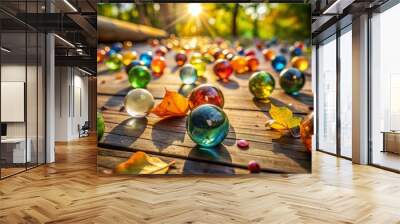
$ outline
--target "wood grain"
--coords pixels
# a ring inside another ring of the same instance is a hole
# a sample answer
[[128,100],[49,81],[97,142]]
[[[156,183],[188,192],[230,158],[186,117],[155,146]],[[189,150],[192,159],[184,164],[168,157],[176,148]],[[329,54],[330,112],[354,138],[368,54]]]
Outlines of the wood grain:
[[372,167],[354,164],[349,161],[318,152],[313,152],[312,174],[283,175],[279,174],[261,174],[218,177],[206,175],[166,176],[151,178],[155,176],[106,176],[97,172],[96,159],[98,151],[95,136],[73,142],[56,144],[56,163],[42,166],[0,181],[0,224],[19,223],[138,223],[142,224],[165,223],[183,224],[192,223],[279,223],[283,224],[302,223],[376,223],[394,224],[400,223],[400,200],[400,175]]
[[[297,97],[285,94],[278,84],[269,102],[264,102],[254,99],[248,88],[248,79],[251,74],[233,75],[228,83],[220,82],[212,72],[212,65],[207,65],[207,71],[197,84],[210,83],[220,88],[224,95],[225,101],[224,110],[230,122],[230,128],[229,133],[223,144],[213,149],[215,159],[210,159],[210,155],[205,155],[188,136],[186,132],[186,118],[178,118],[162,120],[152,114],[143,119],[130,118],[123,108],[124,97],[131,88],[127,80],[127,75],[125,71],[111,73],[103,70],[101,63],[97,70],[102,71],[98,77],[98,107],[103,113],[105,120],[105,134],[99,145],[104,148],[130,152],[141,151],[159,156],[184,160],[228,166],[236,169],[246,168],[249,161],[253,160],[259,163],[264,172],[299,173],[311,172],[311,154],[307,152],[300,140],[289,136],[289,134],[266,129],[265,124],[270,118],[268,111],[272,103],[279,106],[286,106],[293,110],[296,116],[303,116],[310,113],[313,100],[309,75],[305,86]],[[151,81],[147,88],[152,93],[156,100],[156,104],[160,103],[165,93],[165,89],[177,91],[186,96],[194,86],[182,86],[178,75],[179,69],[175,67],[173,51],[166,56],[168,67],[162,76]],[[236,139],[246,139],[250,144],[249,150],[241,150],[236,145]],[[270,71],[278,81],[278,74],[272,71],[270,65],[264,61],[258,51],[259,58],[262,63],[261,68]],[[134,48],[139,52],[152,49],[145,45],[137,44]],[[107,159],[102,157],[102,161]]]

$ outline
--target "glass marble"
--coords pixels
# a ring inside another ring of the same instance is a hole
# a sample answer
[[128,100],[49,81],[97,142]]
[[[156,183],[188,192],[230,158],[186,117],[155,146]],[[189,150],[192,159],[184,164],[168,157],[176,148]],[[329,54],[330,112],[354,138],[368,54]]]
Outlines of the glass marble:
[[302,142],[306,148],[308,152],[311,152],[312,148],[312,136],[314,131],[313,124],[313,114],[312,112],[306,116],[303,120],[300,125],[300,138]]
[[206,64],[203,60],[199,59],[197,59],[190,63],[191,64],[196,68],[198,76],[200,77],[201,75],[202,77],[206,70]]
[[213,62],[214,62],[215,59],[214,58],[211,54],[207,53],[206,53],[204,54],[203,55],[202,60],[207,63],[209,64]]
[[305,83],[305,76],[302,72],[295,68],[290,68],[282,71],[280,75],[279,82],[281,87],[286,93],[296,95],[303,87]]
[[276,56],[276,54],[274,50],[270,49],[264,49],[262,52],[262,53],[264,57],[265,61],[272,61]]
[[103,137],[105,129],[105,125],[104,118],[101,112],[97,112],[96,126],[97,134],[97,139],[99,142],[102,137]]
[[244,48],[243,48],[239,46],[239,47],[236,48],[237,54],[243,56],[245,55],[245,51]]
[[275,81],[273,77],[270,73],[263,71],[262,71],[254,73],[250,78],[249,81],[249,89],[253,96],[258,99],[266,99],[270,96],[273,91],[275,87]]
[[151,80],[152,78],[151,74],[148,68],[144,66],[136,66],[129,70],[128,75],[128,80],[132,87],[135,88],[146,88],[146,87]]
[[141,54],[139,58],[139,60],[143,62],[145,66],[150,67],[152,60],[153,59],[152,52],[145,52]]
[[124,41],[123,44],[123,48],[127,50],[130,50],[128,49],[132,48],[133,44],[132,41]]
[[153,74],[154,75],[158,77],[162,75],[166,67],[166,65],[165,58],[161,56],[157,56],[152,60],[151,65],[151,67]]
[[230,61],[232,60],[235,55],[235,51],[234,53],[233,50],[229,49],[225,49],[224,51],[223,49],[224,58]]
[[117,43],[112,44],[111,49],[115,51],[116,52],[120,52],[123,48],[123,44],[119,42],[115,42]]
[[102,63],[104,60],[106,55],[106,51],[103,49],[98,49],[97,52],[97,63]]
[[144,63],[142,61],[138,60],[135,60],[133,61],[129,64],[125,66],[126,73],[127,71],[128,73],[130,69],[136,66],[144,66]]
[[235,72],[239,74],[247,72],[249,70],[247,65],[247,61],[245,57],[239,55],[237,56],[236,56],[232,59],[231,64]]
[[151,47],[157,47],[159,44],[159,40],[157,39],[154,39],[150,40],[150,43]]
[[155,55],[165,57],[166,53],[167,55],[168,49],[164,46],[160,46],[159,48],[155,50]]
[[233,72],[233,68],[229,61],[224,59],[218,59],[214,65],[213,70],[216,75],[224,82],[228,82],[229,81],[229,77],[231,76]]
[[217,106],[221,108],[223,108],[224,104],[224,97],[222,92],[218,87],[208,84],[202,84],[193,89],[189,96],[189,108],[192,110],[199,106],[203,104],[212,104]]
[[116,53],[112,55],[111,55],[107,61],[105,63],[107,67],[110,71],[117,71],[121,69],[122,63],[122,55],[117,53]]
[[125,51],[127,52],[123,52],[122,56],[122,58],[123,56],[122,61],[125,66],[129,65],[132,61],[137,59],[137,55],[136,51]]
[[224,56],[223,51],[218,49],[219,50],[216,50],[213,54],[213,56],[215,60],[220,59],[221,59],[225,58],[225,54]]
[[227,116],[224,111],[220,108],[214,105],[209,104],[205,104],[198,107],[191,112],[188,117],[186,123],[186,129],[189,136],[195,143],[202,147],[213,147],[218,145],[225,139],[229,132],[229,121]]
[[190,64],[185,64],[180,70],[180,77],[181,81],[185,84],[192,84],[196,82],[198,78],[197,71],[195,67]]
[[260,64],[259,59],[258,61],[257,57],[253,56],[247,56],[246,59],[247,60],[247,64],[249,71],[257,71]]
[[198,52],[194,52],[194,54],[193,52],[190,58],[190,63],[191,63],[198,60],[202,60],[202,54]]
[[275,57],[271,62],[271,64],[273,68],[276,72],[279,72],[283,70],[286,66],[287,62],[286,58],[282,55],[279,55]]
[[178,66],[182,66],[186,63],[187,59],[187,57],[185,53],[183,52],[178,52],[175,56],[175,60]]
[[290,53],[292,57],[299,56],[301,56],[303,53],[301,48],[297,47],[291,47],[290,49]]
[[246,50],[245,52],[245,56],[256,56],[256,52],[253,50]]
[[307,70],[309,65],[309,63],[307,59],[301,56],[297,56],[292,58],[291,63],[293,67],[298,69],[303,72]]
[[141,118],[147,116],[150,112],[154,106],[155,103],[154,98],[150,92],[148,90],[139,88],[140,89],[134,89],[130,91],[129,91],[124,100],[124,105],[125,109],[129,115],[135,118]]
[[107,51],[106,49],[106,56],[110,57],[111,56],[114,54],[119,53],[117,52],[113,49],[109,49],[109,47]]

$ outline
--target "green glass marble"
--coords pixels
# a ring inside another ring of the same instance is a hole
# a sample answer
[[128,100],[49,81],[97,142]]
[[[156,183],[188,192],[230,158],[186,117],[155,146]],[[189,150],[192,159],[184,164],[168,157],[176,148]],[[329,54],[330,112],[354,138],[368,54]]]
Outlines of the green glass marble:
[[105,128],[104,118],[101,112],[97,112],[96,128],[97,132],[97,139],[99,142],[102,137],[103,137]]
[[196,68],[194,68],[194,66],[189,64],[185,64],[181,69],[179,75],[180,73],[180,78],[183,83],[186,84],[192,84],[196,82],[198,77]]
[[113,53],[105,63],[107,67],[110,71],[116,71],[120,70],[122,66],[122,62],[123,58],[121,54],[115,53]]
[[151,74],[148,68],[144,66],[136,66],[132,68],[131,68],[128,73],[128,79],[130,83],[133,88],[146,88],[146,87],[151,80],[152,78]]
[[275,81],[271,74],[267,72],[263,71],[262,71],[254,73],[250,78],[249,81],[249,89],[255,98],[260,99],[267,99],[271,94],[275,87]]
[[225,139],[228,134],[229,130],[229,122],[228,118],[222,109],[214,105],[208,104],[204,104],[194,109],[189,115],[186,122],[186,129],[191,139],[201,147],[213,147],[221,143]]
[[196,68],[198,76],[200,77],[201,76],[205,73],[206,69],[206,64],[203,60],[199,59],[197,59],[195,60],[190,62],[190,64],[191,64]]
[[299,70],[295,68],[290,68],[282,71],[280,74],[279,82],[281,87],[286,93],[294,95],[297,95],[304,85],[306,80],[305,79],[305,75]]

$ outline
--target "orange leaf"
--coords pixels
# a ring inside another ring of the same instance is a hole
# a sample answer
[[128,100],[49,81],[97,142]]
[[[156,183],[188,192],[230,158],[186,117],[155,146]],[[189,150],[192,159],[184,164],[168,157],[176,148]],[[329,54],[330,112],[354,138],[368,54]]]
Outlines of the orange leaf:
[[145,153],[141,151],[132,154],[130,158],[126,161],[122,163],[121,163],[115,167],[115,172],[121,174],[166,174],[169,168],[174,162],[172,162],[168,164],[163,161],[159,158],[158,157],[150,156]]
[[165,96],[164,97],[161,103],[156,106],[152,111],[152,113],[156,114],[158,116],[163,118],[170,117],[175,117],[186,116],[187,113],[189,109],[188,104],[188,100],[183,96],[176,92],[166,90]]

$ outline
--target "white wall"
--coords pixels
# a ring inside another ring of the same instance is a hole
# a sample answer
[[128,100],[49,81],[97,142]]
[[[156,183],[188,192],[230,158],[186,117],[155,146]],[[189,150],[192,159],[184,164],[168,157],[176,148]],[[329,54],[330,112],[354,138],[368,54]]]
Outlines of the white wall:
[[56,80],[55,84],[56,88],[55,95],[55,131],[55,141],[70,141],[79,138],[78,125],[83,125],[85,121],[88,121],[88,78],[81,72],[75,68],[67,67],[56,67]]

